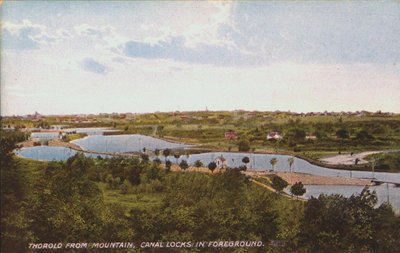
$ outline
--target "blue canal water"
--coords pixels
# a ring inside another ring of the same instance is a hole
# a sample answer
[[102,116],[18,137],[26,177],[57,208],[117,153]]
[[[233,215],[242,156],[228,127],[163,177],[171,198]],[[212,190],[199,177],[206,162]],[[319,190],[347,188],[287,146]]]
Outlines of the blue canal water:
[[[16,150],[15,153],[19,156],[26,158],[43,161],[64,161],[80,152],[66,147],[45,146],[36,146],[34,147],[24,148]],[[113,156],[101,154],[86,153],[82,152],[86,157],[96,158],[99,156],[103,158],[110,158]]]
[[72,143],[79,145],[82,149],[97,152],[116,153],[135,152],[142,151],[144,147],[148,150],[163,149],[169,148],[170,149],[178,149],[191,147],[191,145],[180,143],[174,143],[151,137],[142,135],[111,135],[107,136],[99,135],[94,135],[72,141]]

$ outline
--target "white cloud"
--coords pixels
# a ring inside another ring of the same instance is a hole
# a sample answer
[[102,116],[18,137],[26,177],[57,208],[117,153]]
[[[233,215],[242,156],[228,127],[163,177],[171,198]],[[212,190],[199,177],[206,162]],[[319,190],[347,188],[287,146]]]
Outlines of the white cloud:
[[[151,14],[150,18],[143,20],[136,27],[140,32],[139,36],[128,39],[139,41],[146,43],[155,44],[159,42],[166,41],[172,37],[182,37],[185,42],[185,47],[194,48],[201,44],[221,46],[228,46],[233,47],[234,43],[227,37],[221,34],[221,27],[228,27],[233,30],[232,14],[235,2],[227,1],[222,2],[212,1],[202,2],[184,2],[174,3],[168,2],[159,4],[162,11],[156,10],[154,14]],[[132,24],[135,28],[137,24]]]
[[48,28],[41,24],[36,24],[27,19],[23,19],[21,23],[4,22],[2,26],[2,40],[5,48],[18,49],[24,50],[28,49],[37,49],[45,45],[49,45],[54,43],[59,42],[64,39],[70,37],[68,32],[64,29],[60,29],[55,32],[48,32]]
[[65,39],[70,38],[74,37],[73,36],[68,30],[61,28],[56,31],[57,37]]
[[86,57],[88,58],[84,58],[80,63],[82,68],[86,71],[98,74],[102,74],[105,75],[109,70],[105,65],[98,61],[90,57]]
[[74,29],[77,34],[81,36],[86,36],[91,37],[97,39],[101,39],[115,35],[115,29],[111,26],[108,25],[104,26],[93,26],[85,23],[78,25],[74,26]]
[[230,41],[227,37],[221,36],[220,32],[220,28],[223,26],[229,27],[231,28],[233,24],[232,21],[232,13],[234,2],[210,2],[210,13],[208,13],[208,19],[204,22],[194,23],[187,25],[187,30],[183,31],[182,36],[185,37],[187,47],[194,47],[198,44],[202,43],[209,44],[213,44],[221,46],[226,45],[232,45],[232,41]]

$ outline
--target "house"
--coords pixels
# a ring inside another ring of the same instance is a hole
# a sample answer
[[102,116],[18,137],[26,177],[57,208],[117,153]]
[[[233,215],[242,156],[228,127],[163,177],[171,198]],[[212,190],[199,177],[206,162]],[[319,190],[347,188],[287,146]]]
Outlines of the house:
[[224,137],[225,135],[225,139],[232,140],[236,140],[238,137],[236,133],[237,132],[231,131],[227,131],[226,133],[225,131]]
[[216,164],[218,169],[225,168],[227,167],[227,162],[225,158],[222,155],[217,157],[214,160],[214,161]]
[[281,140],[283,138],[281,134],[278,132],[270,132],[267,136],[267,140]]

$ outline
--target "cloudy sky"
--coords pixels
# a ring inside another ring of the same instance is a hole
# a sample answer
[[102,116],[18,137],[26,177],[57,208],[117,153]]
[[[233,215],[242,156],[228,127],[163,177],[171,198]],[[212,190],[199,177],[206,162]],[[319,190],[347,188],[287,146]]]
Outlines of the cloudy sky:
[[317,1],[254,2],[248,1],[221,2],[159,1],[150,2],[128,1],[93,2],[85,1],[61,2],[8,1],[1,6],[1,114],[6,115],[34,113],[53,114],[114,112],[144,112],[186,110],[229,110],[241,109],[252,110],[289,110],[298,112],[317,111],[354,111],[359,110],[400,112],[400,1],[361,2]]

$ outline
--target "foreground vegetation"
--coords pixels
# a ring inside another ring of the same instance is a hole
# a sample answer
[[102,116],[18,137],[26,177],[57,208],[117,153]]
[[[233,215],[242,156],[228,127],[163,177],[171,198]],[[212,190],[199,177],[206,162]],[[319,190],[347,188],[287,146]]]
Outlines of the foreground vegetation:
[[[11,154],[17,139],[13,132],[1,132],[1,226],[1,252],[26,252],[28,243],[35,242],[44,242],[155,241],[198,241],[237,240],[262,240],[266,246],[249,250],[256,252],[396,252],[400,246],[400,217],[395,215],[390,205],[384,204],[376,208],[376,195],[366,190],[359,195],[346,198],[336,195],[314,198],[307,202],[302,202],[283,198],[278,194],[270,192],[254,184],[237,169],[230,169],[223,173],[210,174],[182,172],[171,172],[147,161],[134,158],[92,159],[77,155],[64,162],[38,162],[18,159]],[[190,248],[187,252],[206,252],[212,250]],[[235,249],[238,253],[243,249]]]

